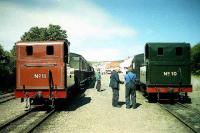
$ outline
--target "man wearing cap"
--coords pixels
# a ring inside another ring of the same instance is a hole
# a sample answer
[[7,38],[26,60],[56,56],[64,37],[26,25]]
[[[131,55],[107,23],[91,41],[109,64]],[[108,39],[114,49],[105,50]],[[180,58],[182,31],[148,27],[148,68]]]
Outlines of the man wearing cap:
[[118,105],[119,95],[119,84],[123,84],[125,82],[121,81],[120,81],[119,77],[118,70],[114,70],[111,72],[110,81],[109,87],[111,87],[113,92],[112,102],[112,106],[115,107],[121,107]]

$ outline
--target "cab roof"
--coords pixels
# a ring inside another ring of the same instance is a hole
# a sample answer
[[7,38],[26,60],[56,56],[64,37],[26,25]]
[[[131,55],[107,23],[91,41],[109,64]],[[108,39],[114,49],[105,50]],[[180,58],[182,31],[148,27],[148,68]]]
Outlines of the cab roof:
[[19,45],[49,45],[49,44],[53,45],[60,44],[64,44],[64,43],[68,45],[69,45],[71,44],[67,41],[63,40],[58,40],[54,41],[30,41],[32,42],[24,41],[19,41],[14,44]]
[[157,47],[166,47],[170,46],[171,47],[188,47],[189,46],[190,48],[190,44],[185,42],[147,42],[146,45]]

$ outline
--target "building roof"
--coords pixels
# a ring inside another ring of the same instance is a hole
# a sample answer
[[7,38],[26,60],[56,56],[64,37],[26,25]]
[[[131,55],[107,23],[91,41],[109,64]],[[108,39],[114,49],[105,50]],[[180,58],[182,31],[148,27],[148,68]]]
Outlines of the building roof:
[[106,64],[106,67],[107,69],[112,68],[120,67],[120,62],[115,61],[111,61],[113,62]]

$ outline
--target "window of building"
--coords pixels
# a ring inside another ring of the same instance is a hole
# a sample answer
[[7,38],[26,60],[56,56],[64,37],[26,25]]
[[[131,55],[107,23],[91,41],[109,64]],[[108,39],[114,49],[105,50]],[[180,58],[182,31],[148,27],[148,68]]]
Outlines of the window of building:
[[26,52],[27,56],[29,56],[33,54],[33,47],[31,46],[26,46]]
[[47,46],[46,49],[46,54],[49,55],[53,55],[54,53],[54,47],[52,46]]
[[163,48],[158,48],[158,52],[157,50],[158,53],[156,54],[160,56],[163,55]]
[[180,47],[176,47],[176,54],[177,56],[181,56],[182,54],[182,48]]

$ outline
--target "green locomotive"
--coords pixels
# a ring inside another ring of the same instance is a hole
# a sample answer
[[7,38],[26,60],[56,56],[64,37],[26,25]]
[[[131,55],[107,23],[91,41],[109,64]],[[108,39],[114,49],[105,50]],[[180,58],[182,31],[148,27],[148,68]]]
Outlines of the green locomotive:
[[190,62],[190,44],[188,43],[146,43],[145,48],[145,50],[144,65],[140,67],[139,71],[136,69],[137,73],[140,71],[139,82],[140,80],[140,86],[142,86],[144,93],[145,91],[149,98],[150,97],[152,96],[157,98],[157,100],[160,100],[161,96],[164,95],[169,95],[173,94],[173,96],[180,96],[180,94],[184,94],[184,97],[187,98],[187,94],[188,92],[192,92],[191,77]]

